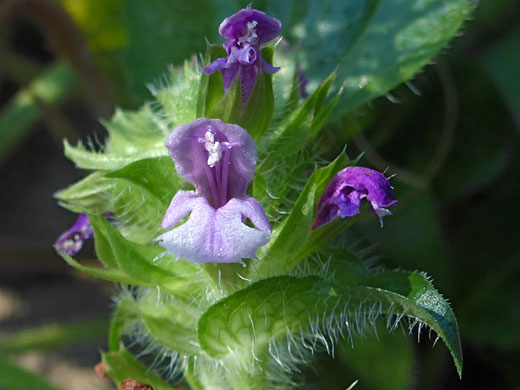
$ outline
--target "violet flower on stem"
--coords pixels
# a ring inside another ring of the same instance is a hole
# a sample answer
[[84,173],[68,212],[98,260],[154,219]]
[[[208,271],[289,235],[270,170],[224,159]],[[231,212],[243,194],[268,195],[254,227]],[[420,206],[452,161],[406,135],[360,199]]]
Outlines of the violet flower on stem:
[[203,68],[203,72],[210,74],[220,70],[223,77],[223,87],[226,93],[239,73],[243,103],[246,103],[254,87],[259,70],[271,74],[277,72],[280,68],[274,67],[262,58],[259,45],[269,42],[278,36],[281,30],[281,22],[277,19],[269,17],[263,12],[252,9],[243,9],[230,17],[223,20],[219,28],[219,34],[227,40],[223,45],[228,55],[224,58],[220,58]]
[[386,207],[396,204],[398,200],[395,200],[393,190],[387,178],[379,172],[368,168],[355,167],[348,167],[338,172],[328,184],[320,198],[317,207],[317,215],[312,227],[314,229],[331,221],[338,217],[344,218],[353,216],[359,213],[362,199],[367,199],[370,203],[372,209],[379,217],[381,226],[383,226],[383,217],[392,214]]
[[[191,123],[176,127],[167,138],[166,147],[175,164],[179,176],[184,178],[195,187],[195,191],[178,191],[171,202],[162,222],[162,227],[167,230],[173,227],[189,214],[188,220],[181,225],[163,234],[156,239],[167,251],[162,255],[173,254],[178,258],[188,260],[195,263],[218,262],[223,263],[242,262],[242,258],[255,258],[255,252],[258,247],[267,243],[272,230],[263,209],[258,201],[246,194],[247,187],[253,178],[257,157],[256,149],[252,138],[247,131],[237,125],[227,124],[218,119],[200,118]],[[246,225],[246,219],[251,221],[253,228]]]
[[80,213],[75,223],[56,240],[54,247],[59,251],[64,251],[67,255],[72,256],[76,255],[82,248],[85,241],[89,239],[93,236],[93,230],[87,215]]

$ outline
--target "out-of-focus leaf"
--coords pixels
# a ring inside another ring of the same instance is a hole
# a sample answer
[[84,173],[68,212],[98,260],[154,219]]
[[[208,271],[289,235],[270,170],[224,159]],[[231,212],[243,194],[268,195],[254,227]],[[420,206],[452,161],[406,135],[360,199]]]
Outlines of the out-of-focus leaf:
[[51,67],[33,81],[26,87],[19,91],[3,109],[0,113],[0,157],[20,142],[27,133],[30,128],[40,117],[40,110],[38,102],[50,105],[55,105],[62,101],[72,90],[76,83],[76,76],[72,69],[66,64],[60,63]]
[[411,384],[414,365],[414,349],[410,338],[408,338],[401,331],[390,332],[380,323],[377,327],[377,335],[372,334],[364,337],[356,337],[352,340],[346,338],[338,349],[338,356],[343,361],[345,369],[354,377],[359,379],[359,390],[367,389],[376,390],[396,390],[409,389]]
[[222,358],[231,352],[240,354],[241,359],[254,361],[255,353],[262,355],[270,342],[278,339],[292,336],[293,343],[298,341],[297,334],[312,326],[313,319],[318,318],[325,324],[335,320],[345,323],[348,316],[352,316],[348,324],[356,323],[361,329],[366,326],[371,310],[378,310],[390,316],[405,316],[431,327],[444,341],[451,353],[458,372],[462,371],[462,353],[456,319],[449,305],[433,287],[426,277],[417,273],[401,272],[386,272],[378,274],[361,275],[355,280],[334,282],[314,276],[300,278],[287,276],[275,277],[262,280],[225,298],[209,308],[199,320],[198,335],[201,346],[211,357]]
[[517,53],[520,46],[520,28],[516,28],[486,52],[484,58],[484,65],[491,78],[494,80],[505,101],[516,119],[517,126],[520,128],[520,75],[518,71],[520,68],[520,58]]
[[0,339],[0,351],[7,354],[16,353],[20,353],[32,350],[53,349],[87,342],[102,339],[108,328],[108,319],[88,319],[74,322],[50,324],[40,327],[21,330],[3,335]]
[[151,97],[145,86],[166,71],[166,66],[170,64],[181,64],[193,54],[197,54],[203,51],[205,43],[204,38],[215,34],[219,22],[215,22],[215,5],[213,1],[205,0],[190,2],[178,0],[167,1],[161,0],[149,0],[145,2],[138,0],[127,0],[125,8],[125,26],[128,36],[128,42],[123,52],[124,63],[131,87],[142,100]]
[[391,211],[395,214],[385,219],[385,225],[382,230],[377,222],[377,217],[371,212],[366,213],[366,218],[362,218],[365,233],[381,244],[381,252],[385,254],[385,263],[394,267],[402,267],[410,269],[426,269],[436,282],[439,289],[447,294],[453,286],[451,282],[453,265],[449,257],[443,238],[439,215],[438,206],[433,196],[428,192],[415,196],[410,199],[401,199],[397,190],[396,198],[401,202]]
[[269,2],[267,9],[282,20],[290,22],[285,25],[284,33],[290,39],[301,40],[301,66],[315,85],[321,80],[338,64],[338,69],[336,89],[344,84],[344,91],[334,115],[336,118],[347,113],[361,104],[382,95],[402,82],[410,78],[436,55],[457,32],[474,7],[469,0],[430,0],[410,1],[378,0],[332,1],[310,0],[305,5],[295,2]]
[[3,357],[0,357],[0,390],[55,390],[55,389],[38,376],[30,373],[10,362]]
[[77,25],[81,28],[88,43],[89,48],[95,51],[111,51],[119,49],[127,43],[127,32],[124,25],[124,8],[125,0],[91,0],[87,1],[65,0],[58,0],[71,16]]
[[171,386],[159,376],[152,372],[152,370],[134,357],[130,352],[124,349],[120,349],[119,351],[114,351],[102,353],[102,360],[106,366],[106,374],[111,377],[117,385],[119,387],[124,379],[133,379],[145,384],[152,386],[154,390],[174,390],[174,387]]
[[[456,219],[457,225],[453,227],[457,234],[454,238],[453,249],[457,259],[454,273],[466,275],[457,284],[457,294],[449,295],[458,300],[457,305],[460,309],[460,318],[461,327],[474,343],[509,350],[520,347],[520,336],[517,325],[520,320],[520,286],[518,282],[518,276],[520,272],[520,253],[518,249],[518,214],[513,211],[512,205],[516,204],[520,190],[520,183],[517,177],[518,158],[516,158],[501,180],[492,186],[492,190],[484,199],[463,202],[468,203],[465,210],[461,210]],[[482,228],[490,221],[494,221],[491,228]]]

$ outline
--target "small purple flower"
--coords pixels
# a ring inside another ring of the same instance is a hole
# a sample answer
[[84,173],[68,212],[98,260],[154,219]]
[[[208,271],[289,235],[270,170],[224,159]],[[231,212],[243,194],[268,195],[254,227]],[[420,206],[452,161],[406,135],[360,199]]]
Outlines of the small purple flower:
[[385,208],[396,204],[393,191],[388,179],[378,171],[362,167],[347,167],[337,173],[327,186],[322,194],[317,206],[317,215],[312,227],[314,229],[333,220],[339,216],[342,218],[354,216],[360,212],[361,200],[365,198],[369,201],[373,210],[380,219],[381,226],[383,226],[382,217],[393,214]]
[[83,246],[84,241],[90,239],[93,235],[93,230],[88,217],[84,214],[80,214],[74,224],[58,238],[54,245],[57,250],[65,252],[68,256],[74,256],[80,251]]
[[222,45],[226,50],[227,56],[216,60],[202,69],[204,73],[211,74],[217,71],[222,71],[224,92],[228,90],[232,84],[237,74],[240,74],[243,104],[246,103],[253,89],[259,69],[270,74],[277,72],[281,68],[272,66],[261,57],[260,44],[266,43],[277,37],[281,30],[281,22],[277,19],[269,17],[263,12],[252,9],[243,9],[230,17],[223,20],[219,28],[219,34],[227,41]]
[[[247,131],[237,125],[227,124],[218,119],[200,118],[191,123],[176,127],[167,138],[166,147],[175,164],[179,176],[184,178],[195,187],[195,191],[177,191],[161,223],[164,229],[172,228],[190,213],[186,222],[158,237],[159,244],[167,250],[164,254],[173,254],[178,258],[188,260],[195,263],[218,262],[223,263],[242,262],[242,258],[255,258],[255,252],[258,247],[267,243],[272,230],[263,209],[258,201],[246,194],[247,188],[254,175],[257,155],[253,140]],[[248,226],[245,220],[249,220],[254,228]]]

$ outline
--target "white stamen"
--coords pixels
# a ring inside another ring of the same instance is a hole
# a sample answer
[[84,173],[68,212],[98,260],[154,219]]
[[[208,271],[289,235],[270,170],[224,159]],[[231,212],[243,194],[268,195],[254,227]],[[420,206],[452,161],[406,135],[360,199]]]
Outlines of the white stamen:
[[214,133],[208,130],[205,134],[205,148],[208,153],[208,158],[207,162],[208,166],[213,167],[219,162],[222,156],[222,150],[221,152],[220,142],[215,142]]
[[259,23],[255,20],[246,23],[247,29],[247,30],[245,35],[239,38],[239,43],[256,44],[257,42],[258,37],[256,31],[256,27]]

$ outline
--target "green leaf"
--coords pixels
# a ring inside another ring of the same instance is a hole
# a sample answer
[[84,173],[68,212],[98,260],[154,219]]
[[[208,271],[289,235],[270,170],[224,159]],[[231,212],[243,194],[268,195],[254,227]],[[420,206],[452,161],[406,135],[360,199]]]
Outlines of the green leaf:
[[[274,112],[274,100],[272,80],[273,75],[260,71],[253,89],[246,104],[242,109],[238,124],[249,132],[255,140],[259,140],[270,125]],[[262,58],[272,65],[274,51],[274,47],[266,47],[261,50]]]
[[166,198],[162,201],[148,192],[147,190],[126,180],[118,180],[113,192],[114,204],[113,210],[116,220],[120,222],[119,229],[125,238],[138,243],[147,244],[151,242],[163,232],[161,223],[167,208],[167,203]]
[[101,216],[89,214],[88,216],[96,235],[96,239],[100,244],[100,250],[98,254],[103,254],[104,260],[111,266],[116,266],[133,280],[146,284],[153,285],[162,285],[167,283],[175,276],[153,264],[153,258],[157,255],[162,252],[162,248],[145,246],[146,248],[150,248],[149,258],[144,257],[137,247],[143,247],[143,245],[133,243],[124,238],[112,225]]
[[260,148],[266,150],[267,166],[274,164],[281,157],[293,155],[302,149],[308,142],[312,134],[316,135],[319,128],[318,126],[322,121],[320,117],[319,123],[314,121],[314,116],[320,113],[320,109],[331,85],[336,73],[332,73],[314,92],[304,103],[296,107],[292,112],[288,113],[285,117],[268,136],[260,141]]
[[102,319],[89,319],[78,321],[51,324],[40,327],[25,329],[5,334],[0,338],[0,352],[8,354],[14,354],[21,353],[32,350],[45,350],[52,349],[100,340],[104,337],[108,327],[108,320],[104,318]]
[[123,179],[140,186],[146,190],[160,201],[164,203],[169,203],[176,192],[180,189],[183,182],[177,175],[172,159],[168,156],[163,157],[149,158],[134,162],[116,171],[106,174],[105,177],[112,178]]
[[241,86],[239,77],[236,77],[226,93],[223,94],[221,98],[211,111],[207,112],[207,117],[221,119],[223,122],[237,124],[239,123],[242,109],[242,101],[243,103]]
[[[462,368],[462,356],[457,323],[452,311],[448,304],[423,275],[404,272],[387,272],[374,275],[361,275],[356,279],[331,281],[315,276],[297,277],[285,276],[275,277],[262,280],[225,298],[209,308],[199,320],[198,333],[200,345],[211,357],[223,358],[233,351],[241,354],[241,358],[253,360],[251,353],[266,351],[269,342],[289,337],[294,342],[299,339],[297,335],[313,326],[315,333],[318,326],[322,335],[337,334],[333,324],[340,326],[346,322],[362,330],[364,325],[378,314],[386,314],[391,317],[404,315],[431,327],[444,341],[452,354],[459,374]],[[318,324],[310,324],[318,318]],[[348,328],[349,332],[356,329]]]
[[102,122],[109,134],[106,144],[102,151],[89,150],[80,143],[75,148],[64,140],[65,155],[74,162],[79,168],[88,169],[111,170],[119,169],[135,161],[148,158],[167,156],[167,151],[164,145],[169,129],[165,121],[155,114],[149,106],[145,105],[139,111],[126,111],[117,109],[111,120]]
[[107,154],[120,155],[129,155],[155,149],[164,146],[169,131],[169,127],[167,123],[155,113],[149,105],[146,104],[136,111],[117,109],[112,117],[109,121],[102,121],[109,134],[109,139],[106,144],[105,150]]
[[134,280],[127,275],[123,272],[117,269],[104,268],[84,266],[62,251],[57,253],[70,265],[74,268],[90,276],[101,279],[113,282],[126,284],[130,284],[141,285],[138,281]]
[[177,126],[191,122],[201,116],[197,114],[197,109],[198,89],[201,82],[201,72],[194,69],[194,63],[185,62],[183,68],[170,68],[168,73],[164,78],[168,81],[162,82],[156,87],[151,87],[155,99],[160,103],[169,122],[171,127]]
[[125,326],[127,322],[135,319],[139,319],[139,312],[133,300],[128,298],[122,298],[118,303],[117,309],[112,317],[110,324],[110,328],[108,338],[108,342],[109,350],[112,352],[118,351],[120,348],[120,341],[125,331]]
[[120,349],[119,351],[106,352],[102,353],[102,360],[106,366],[107,372],[106,370],[107,375],[111,377],[117,385],[119,387],[124,379],[133,379],[145,384],[152,386],[154,390],[174,390],[174,388],[167,383],[159,376],[153,373],[151,369],[138,360],[128,351],[124,349]]
[[20,90],[2,110],[0,113],[0,156],[2,156],[22,141],[23,137],[27,135],[30,128],[39,118],[41,113],[39,106],[39,102],[49,105],[55,105],[62,101],[73,89],[76,83],[76,76],[71,68],[67,64],[60,63],[51,67],[30,83],[27,87]]
[[166,258],[167,262],[153,260],[165,250],[157,246],[138,244],[130,241],[123,237],[119,231],[101,216],[87,214],[94,230],[96,244],[96,248],[100,261],[113,268],[102,269],[87,267],[81,265],[66,255],[65,260],[75,267],[93,276],[111,280],[110,277],[123,279],[125,281],[113,280],[133,285],[160,287],[174,295],[190,294],[193,287],[197,285],[196,281],[190,280],[189,275],[198,271],[198,266],[184,261],[178,261],[173,263]]
[[162,314],[155,312],[149,312],[147,313],[142,313],[142,318],[147,329],[160,344],[165,346],[174,351],[184,355],[191,355],[191,356],[200,354],[200,350],[197,339],[196,326],[191,327],[172,320]]
[[[223,85],[223,80],[221,72],[217,72],[210,74],[202,73],[199,88],[197,102],[197,117],[208,117],[214,110],[216,106],[222,98],[224,94]],[[206,50],[206,54],[203,61],[203,66],[207,66],[216,59],[226,57],[226,50],[220,45],[213,44],[206,42],[207,45]]]
[[333,67],[338,66],[336,90],[343,84],[344,92],[334,114],[335,119],[362,104],[384,94],[399,84],[409,79],[431,60],[459,30],[474,8],[474,4],[467,0],[436,0],[402,1],[398,3],[392,0],[356,0],[347,2],[340,0],[331,1],[311,0],[304,4],[293,2],[287,2],[282,5],[271,0],[266,7],[267,12],[285,22],[284,33],[291,42],[301,41],[300,58],[302,67],[313,84],[326,77]]
[[0,357],[0,390],[55,390],[41,378],[24,370],[3,357]]
[[54,196],[59,200],[64,207],[74,212],[80,213],[84,211],[97,214],[105,213],[112,209],[112,193],[114,189],[115,181],[104,178],[104,172],[94,172],[78,182],[63,190],[57,192]]
[[135,161],[143,159],[163,156],[167,156],[167,149],[163,146],[132,154],[122,154],[100,153],[88,150],[80,143],[76,146],[70,145],[66,139],[64,143],[66,157],[73,161],[78,168],[86,169],[105,170],[115,170],[123,167]]

